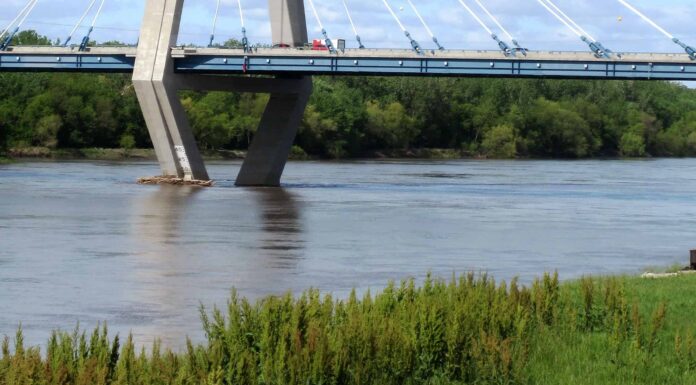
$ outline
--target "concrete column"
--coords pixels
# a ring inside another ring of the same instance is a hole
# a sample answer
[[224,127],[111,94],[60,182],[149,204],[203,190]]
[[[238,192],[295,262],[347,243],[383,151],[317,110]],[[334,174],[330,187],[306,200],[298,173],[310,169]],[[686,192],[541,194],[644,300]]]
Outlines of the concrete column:
[[236,181],[237,186],[279,186],[281,177],[283,172],[312,90],[312,81],[310,77],[298,78],[299,88],[297,93],[272,93],[267,106]]
[[[236,181],[237,186],[279,186],[281,177],[300,124],[308,101],[312,91],[312,82],[311,77],[300,77],[291,82],[295,84],[291,92],[273,91],[258,128]],[[273,45],[287,45],[293,47],[301,46],[307,43],[307,30],[303,0],[269,0],[269,9],[271,22]],[[286,81],[278,78],[277,82]]]
[[[278,186],[288,157],[312,89],[311,77],[269,79],[265,78],[239,78],[176,74],[170,52],[176,43],[183,4],[183,0],[147,0],[133,78],[134,85],[163,174],[187,179],[208,180],[208,174],[192,133],[184,110],[177,95],[178,89],[217,90],[252,92],[271,92],[271,97],[238,176],[237,186]],[[269,6],[274,44],[296,47],[307,43],[307,32],[303,0],[269,0]]]
[[162,171],[163,175],[180,177],[185,179],[208,180],[209,178],[203,161],[192,133],[184,110],[177,95],[177,76],[173,71],[173,62],[169,51],[177,42],[183,0],[147,0],[144,18],[142,24],[133,78],[134,85],[144,116]]
[[272,41],[274,45],[279,45],[293,47],[303,46],[308,41],[305,15],[304,0],[269,0],[269,9],[272,32]]

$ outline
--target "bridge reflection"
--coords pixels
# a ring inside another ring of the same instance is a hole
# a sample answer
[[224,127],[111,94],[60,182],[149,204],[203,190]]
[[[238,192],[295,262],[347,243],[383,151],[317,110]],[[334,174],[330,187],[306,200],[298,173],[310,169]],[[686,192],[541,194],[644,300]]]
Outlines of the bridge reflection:
[[254,197],[261,210],[262,226],[263,232],[261,236],[259,248],[268,256],[268,260],[272,262],[272,267],[287,268],[293,267],[296,260],[301,259],[304,249],[305,243],[302,237],[303,225],[300,219],[300,204],[294,194],[282,188],[258,188],[249,190],[254,192]]
[[[289,268],[293,261],[302,257],[305,244],[303,237],[304,228],[301,218],[301,206],[295,194],[281,188],[256,188],[242,189],[243,193],[233,202],[228,215],[210,212],[214,205],[208,206],[205,201],[196,202],[196,197],[205,190],[197,187],[183,186],[158,186],[157,191],[145,197],[135,205],[139,219],[135,231],[137,239],[148,246],[148,250],[163,256],[192,258],[199,254],[206,255],[206,250],[196,248],[197,244],[235,244],[242,246],[236,255],[228,255],[233,258],[243,257],[244,250],[252,250],[255,258],[261,257],[273,266]],[[258,228],[255,234],[247,239],[230,240],[202,239],[196,238],[205,238],[205,227],[214,225],[235,227],[242,226]],[[227,252],[236,251],[226,247]]]
[[178,248],[172,248],[168,246],[176,243],[181,238],[181,230],[182,218],[197,194],[202,191],[200,187],[186,186],[164,186],[158,186],[157,191],[147,196],[136,204],[138,216],[142,219],[137,222],[136,234],[140,240],[148,244],[161,247],[162,251],[175,252]]
[[216,194],[224,188],[207,190],[195,187],[173,186],[159,186],[156,190],[134,201],[133,239],[139,251],[126,297],[136,305],[135,319],[145,314],[152,314],[152,323],[140,325],[132,331],[138,340],[146,344],[152,343],[151,336],[159,336],[168,346],[179,346],[186,334],[199,341],[203,339],[202,335],[191,335],[192,326],[199,323],[197,309],[202,301],[208,306],[225,304],[231,288],[237,288],[245,297],[254,298],[271,293],[279,287],[288,288],[293,287],[294,273],[305,253],[304,226],[302,218],[302,206],[295,194],[283,189],[269,188],[257,188],[225,190],[223,195]]

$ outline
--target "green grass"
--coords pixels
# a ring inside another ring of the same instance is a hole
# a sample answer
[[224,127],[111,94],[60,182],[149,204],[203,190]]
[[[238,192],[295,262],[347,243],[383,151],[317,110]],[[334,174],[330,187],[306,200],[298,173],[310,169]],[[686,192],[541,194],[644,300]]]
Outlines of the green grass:
[[200,311],[207,342],[196,346],[189,342],[184,352],[164,351],[158,343],[146,351],[137,351],[130,336],[121,347],[118,337],[109,338],[106,327],[98,328],[91,334],[55,332],[44,352],[23,346],[21,329],[12,341],[6,337],[0,356],[0,384],[359,384],[696,384],[696,321],[696,275],[649,281],[632,277],[586,279],[560,284],[555,276],[547,275],[525,288],[513,282],[497,285],[490,277],[469,275],[450,280],[428,279],[419,287],[412,280],[388,286],[378,294],[338,300],[312,289],[299,296],[268,297],[252,304],[233,293],[225,310]]
[[[629,310],[623,332],[619,333],[617,325],[605,325],[590,331],[561,328],[546,330],[536,336],[528,368],[533,383],[548,384],[696,384],[696,283],[696,275],[659,279],[644,279],[633,277],[616,278]],[[583,297],[580,282],[571,282],[562,286],[562,294],[574,302]],[[657,321],[661,305],[666,310],[663,322]],[[603,306],[595,304],[592,309],[592,313],[602,312]]]

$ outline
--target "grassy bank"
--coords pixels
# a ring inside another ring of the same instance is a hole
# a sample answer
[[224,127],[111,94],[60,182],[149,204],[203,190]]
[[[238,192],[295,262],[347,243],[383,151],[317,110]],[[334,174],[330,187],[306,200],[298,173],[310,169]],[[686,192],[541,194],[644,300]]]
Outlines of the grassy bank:
[[378,294],[339,301],[311,290],[300,296],[269,297],[252,304],[233,293],[226,309],[201,312],[208,343],[177,353],[164,350],[157,344],[147,351],[137,352],[130,337],[121,345],[117,336],[110,340],[104,327],[88,335],[81,333],[54,333],[44,355],[36,348],[23,347],[21,330],[13,340],[5,339],[0,360],[0,384],[426,384],[696,384],[696,325],[693,321],[696,308],[696,275],[660,280],[632,278],[585,279],[560,285],[556,277],[548,275],[525,288],[515,283],[497,285],[490,278],[467,275],[451,281],[428,279],[419,287],[411,281],[389,286]]

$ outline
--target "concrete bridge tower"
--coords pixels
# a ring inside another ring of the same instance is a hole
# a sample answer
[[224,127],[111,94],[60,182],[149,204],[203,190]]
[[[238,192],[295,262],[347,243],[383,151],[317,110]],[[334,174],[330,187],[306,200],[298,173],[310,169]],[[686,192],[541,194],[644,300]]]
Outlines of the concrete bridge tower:
[[[221,91],[268,92],[271,96],[236,182],[239,186],[278,186],[289,154],[312,89],[311,77],[263,79],[175,73],[170,49],[176,45],[184,0],[147,0],[141,30],[133,78],[135,88],[163,175],[187,179],[209,180],[208,174],[177,93],[182,89]],[[269,0],[269,8],[274,45],[295,47],[307,43],[307,30],[303,0]]]

